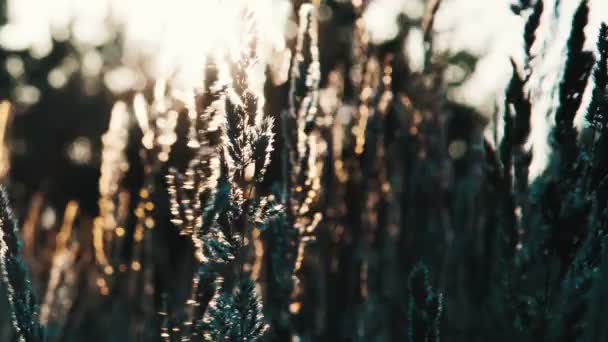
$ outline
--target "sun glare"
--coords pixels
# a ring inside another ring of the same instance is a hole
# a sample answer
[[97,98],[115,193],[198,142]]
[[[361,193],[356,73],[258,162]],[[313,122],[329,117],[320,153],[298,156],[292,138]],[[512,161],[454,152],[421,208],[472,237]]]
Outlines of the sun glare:
[[[144,86],[145,82],[134,80],[132,76],[143,72],[149,79],[170,79],[173,88],[189,88],[199,85],[202,80],[202,70],[210,54],[236,57],[239,44],[239,28],[242,24],[244,7],[249,8],[256,17],[260,39],[260,58],[265,60],[275,53],[285,49],[284,35],[288,27],[288,15],[292,5],[286,0],[177,0],[173,1],[157,0],[101,0],[90,2],[63,0],[50,2],[42,0],[8,0],[8,23],[0,32],[0,45],[7,50],[18,50],[29,49],[33,56],[40,58],[50,54],[54,41],[70,39],[78,44],[79,49],[85,54],[121,35],[123,52],[120,66],[105,73],[106,83],[111,83],[110,89],[118,92]],[[31,8],[37,8],[33,14]]]
[[[146,71],[154,77],[171,79],[174,87],[190,87],[199,85],[203,75],[202,69],[211,55],[221,58],[237,59],[240,53],[240,28],[244,23],[244,12],[246,8],[253,12],[260,36],[260,51],[262,58],[266,59],[274,50],[284,49],[283,33],[285,29],[285,19],[289,6],[287,2],[267,0],[233,0],[229,1],[217,0],[200,1],[196,0],[178,0],[169,4],[165,1],[159,0],[152,1],[132,0],[123,5],[116,3],[119,18],[124,18],[127,54],[131,57],[126,63],[134,66],[144,58],[147,62]],[[141,8],[147,9],[138,13]]]

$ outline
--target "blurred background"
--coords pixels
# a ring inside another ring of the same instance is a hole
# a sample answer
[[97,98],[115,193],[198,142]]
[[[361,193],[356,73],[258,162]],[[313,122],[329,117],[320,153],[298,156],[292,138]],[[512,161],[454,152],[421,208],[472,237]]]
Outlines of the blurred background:
[[[185,89],[200,82],[206,53],[229,41],[234,13],[217,13],[219,9],[230,12],[230,6],[216,6],[213,1],[180,0],[176,2],[132,0],[97,0],[85,3],[74,0],[48,1],[38,0],[2,0],[3,19],[0,31],[2,96],[16,104],[14,122],[8,137],[13,140],[14,170],[15,174],[42,182],[44,175],[26,175],[42,168],[20,167],[20,162],[32,163],[37,159],[43,166],[85,170],[98,162],[99,139],[91,139],[103,131],[112,102],[130,93],[144,89],[159,78],[171,79],[173,87]],[[436,51],[455,57],[445,72],[450,84],[449,96],[456,101],[475,108],[488,117],[492,116],[510,74],[509,58],[521,59],[522,18],[512,15],[509,0],[470,1],[464,0],[446,0],[441,4],[434,26]],[[420,18],[424,10],[424,0],[374,0],[367,9],[364,18],[374,43],[378,43],[395,38],[398,32],[398,15],[404,14],[411,18]],[[577,1],[561,1],[562,14],[560,23],[541,26],[540,38],[549,50],[535,82],[550,84],[561,63],[570,16]],[[294,39],[297,27],[288,0],[272,0],[265,8],[269,19],[263,28],[269,55],[285,47],[284,37]],[[423,56],[423,38],[420,29],[411,29],[404,50],[413,69],[421,68]],[[607,12],[608,5],[601,0],[593,0],[589,32],[597,32],[602,15]],[[542,169],[543,136],[547,129],[538,124],[538,142],[533,169]],[[543,103],[534,113],[540,123],[550,110],[551,103]],[[321,21],[331,20],[333,7],[326,4],[321,7]],[[37,154],[37,144],[44,144],[45,151],[53,143],[52,153]],[[58,162],[49,165],[44,158],[52,158]],[[552,20],[549,13],[545,13],[546,21]],[[200,32],[214,32],[209,35]]]
[[[98,0],[88,2],[65,0],[50,2],[42,0],[3,0],[0,34],[1,81],[0,97],[11,101],[14,105],[7,136],[10,146],[12,187],[23,209],[26,201],[35,191],[44,191],[58,207],[49,207],[47,217],[55,216],[69,199],[77,199],[91,215],[96,212],[98,169],[100,161],[101,135],[107,128],[112,104],[117,100],[130,98],[133,93],[150,88],[156,79],[169,79],[177,92],[202,83],[205,55],[234,39],[235,11],[229,6],[217,6],[222,1]],[[510,13],[508,0],[484,1],[446,0],[440,8],[435,22],[436,50],[452,59],[445,72],[450,85],[449,95],[455,101],[474,107],[490,119],[510,75],[509,57],[518,58],[522,25],[522,19]],[[377,44],[394,39],[398,33],[398,17],[403,14],[412,19],[420,18],[424,11],[425,2],[416,0],[377,0],[371,2],[363,17],[371,33],[371,40]],[[286,0],[272,0],[264,9],[268,18],[263,27],[268,64],[274,52],[285,49],[286,40],[294,39],[297,30],[291,2]],[[408,55],[413,70],[421,69],[424,57],[422,31],[414,27],[408,34],[403,53]],[[330,22],[342,13],[332,13],[332,6],[321,4],[320,21]],[[330,51],[323,54],[326,59],[336,55]],[[332,61],[322,61],[322,65],[330,65]],[[331,39],[341,39],[339,33]]]

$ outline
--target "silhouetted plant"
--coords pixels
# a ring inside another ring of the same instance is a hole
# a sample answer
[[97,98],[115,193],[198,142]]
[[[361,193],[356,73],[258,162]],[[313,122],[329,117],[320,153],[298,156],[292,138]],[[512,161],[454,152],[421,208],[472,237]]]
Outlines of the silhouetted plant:
[[[564,73],[559,85],[559,102],[556,108],[555,127],[551,134],[553,151],[547,169],[532,182],[530,191],[526,190],[529,159],[525,158],[523,163],[516,163],[513,168],[517,182],[511,187],[512,160],[525,155],[520,152],[530,130],[530,97],[524,92],[526,80],[520,77],[514,65],[514,75],[507,89],[505,109],[505,129],[500,151],[501,165],[504,177],[498,177],[513,197],[502,197],[503,231],[508,237],[502,262],[496,271],[503,273],[498,297],[493,299],[504,320],[514,322],[507,328],[509,336],[530,340],[573,341],[585,335],[584,318],[589,306],[588,295],[600,266],[605,238],[605,190],[599,184],[592,185],[593,174],[601,173],[592,161],[602,155],[595,148],[599,136],[603,135],[604,118],[596,116],[605,101],[606,55],[606,26],[602,25],[598,41],[599,58],[595,68],[591,103],[585,113],[590,126],[580,142],[574,123],[594,60],[592,53],[583,50],[585,28],[589,9],[586,1],[581,1],[573,17],[571,33],[568,39]],[[528,30],[537,19],[533,12],[526,26],[526,37],[534,37]],[[528,55],[533,41],[526,39],[526,51]],[[515,208],[520,209],[519,216],[515,216]],[[513,118],[509,112],[516,111]]]

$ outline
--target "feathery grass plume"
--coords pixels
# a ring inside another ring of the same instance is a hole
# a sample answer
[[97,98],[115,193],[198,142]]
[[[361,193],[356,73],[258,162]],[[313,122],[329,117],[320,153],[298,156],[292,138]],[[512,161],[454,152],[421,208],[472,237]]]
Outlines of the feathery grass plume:
[[[188,339],[195,335],[203,335],[206,339],[215,341],[221,339],[250,341],[259,339],[264,332],[262,320],[261,305],[254,290],[255,284],[252,280],[243,281],[250,269],[247,259],[248,246],[244,243],[250,240],[252,228],[263,229],[281,210],[272,197],[257,195],[257,185],[262,181],[270,160],[274,138],[272,118],[263,113],[264,104],[263,85],[265,81],[264,68],[260,60],[261,37],[258,31],[258,15],[253,4],[244,5],[240,30],[240,49],[234,61],[208,66],[205,93],[198,95],[190,109],[196,110],[198,118],[190,124],[196,126],[197,135],[190,134],[189,146],[195,150],[195,156],[189,165],[184,176],[173,170],[167,178],[170,191],[173,222],[187,229],[186,233],[193,236],[196,257],[201,264],[194,276],[191,297],[188,303],[209,304],[204,315],[205,328],[187,329],[192,332]],[[201,274],[206,283],[214,279],[223,285],[215,288],[213,300],[197,298]],[[192,325],[196,319],[191,312],[186,322]],[[255,308],[244,304],[256,303]]]
[[[601,154],[594,150],[596,142],[595,134],[602,133],[605,119],[600,114],[606,92],[606,53],[603,41],[607,29],[601,28],[598,44],[600,58],[597,62],[594,74],[594,85],[591,103],[588,109],[587,118],[591,123],[591,138],[578,144],[572,121],[579,107],[593,58],[588,52],[583,51],[584,30],[588,8],[584,0],[575,13],[571,35],[568,42],[568,53],[565,72],[560,84],[560,101],[556,117],[556,127],[552,133],[556,154],[548,170],[534,181],[529,192],[517,186],[513,189],[509,187],[499,191],[509,195],[502,198],[506,204],[513,195],[521,209],[519,223],[525,227],[524,233],[517,245],[517,253],[500,260],[501,284],[497,290],[496,305],[503,308],[496,311],[502,319],[514,323],[504,327],[512,336],[560,341],[578,340],[584,333],[584,318],[589,306],[587,296],[595,281],[605,242],[605,189],[590,182],[592,173],[602,174],[601,170],[596,169],[593,160]],[[514,67],[514,76],[507,90],[505,130],[500,152],[506,183],[510,175],[510,158],[517,158],[516,147],[524,143],[529,132],[530,99],[523,91],[526,79],[518,76]],[[527,175],[529,163],[519,166],[521,175]],[[518,114],[525,120],[520,126],[521,132],[516,131]],[[502,214],[513,216],[515,212],[506,208]],[[513,224],[512,229],[522,229],[520,225]],[[574,158],[565,165],[564,158]],[[515,117],[511,117],[509,111],[515,111]],[[521,182],[527,182],[527,178],[522,178]]]
[[567,43],[567,53],[563,76],[559,86],[559,103],[555,115],[555,127],[552,133],[552,144],[557,154],[555,158],[559,173],[572,176],[572,170],[577,154],[577,132],[572,122],[581,103],[589,75],[594,62],[594,58],[591,52],[582,50],[585,40],[585,34],[584,30],[588,22],[589,8],[588,0],[583,0],[577,8],[572,21],[572,28]]
[[[152,294],[155,288],[152,258],[155,252],[148,232],[156,226],[154,212],[156,205],[152,200],[156,190],[157,179],[169,158],[172,146],[178,140],[175,132],[180,104],[169,94],[167,83],[163,80],[159,80],[154,84],[152,104],[148,102],[142,93],[135,94],[130,108],[123,102],[117,102],[114,106],[107,132],[102,137],[103,146],[102,153],[101,173],[99,181],[99,215],[93,222],[93,240],[96,262],[102,268],[96,284],[101,295],[109,298],[124,289],[129,292],[131,336],[141,336],[146,320],[154,316],[153,299]],[[134,203],[131,205],[131,192],[125,184],[125,176],[130,167],[127,156],[130,124],[130,110],[142,133],[138,158],[143,168],[141,186],[135,194]],[[134,207],[134,220],[128,214]],[[130,238],[126,234],[132,234]]]
[[[281,308],[274,318],[289,316],[288,306],[295,310],[290,310],[293,315],[302,304],[299,296],[301,285],[300,274],[307,244],[315,238],[315,230],[322,218],[322,213],[317,208],[321,183],[321,177],[324,167],[324,158],[327,147],[318,125],[320,116],[319,99],[320,68],[318,38],[318,7],[310,3],[302,3],[298,10],[298,31],[291,69],[291,76],[289,94],[289,109],[282,114],[282,129],[284,141],[281,200],[286,205],[286,210],[281,216],[281,225],[273,225],[273,231],[269,241],[285,254],[281,257],[274,250],[270,262],[273,275],[271,288],[282,291],[270,295],[277,298],[291,293],[291,300],[279,299],[277,303]],[[276,327],[280,330],[285,327]]]
[[133,232],[129,266],[130,272],[128,282],[130,304],[129,309],[133,312],[129,321],[131,333],[136,336],[142,336],[145,332],[146,322],[155,316],[154,304],[155,278],[155,266],[153,260],[155,253],[151,232],[157,225],[154,214],[156,206],[152,199],[157,189],[157,179],[163,173],[173,145],[177,139],[175,131],[177,124],[179,105],[171,95],[166,80],[156,80],[153,91],[153,98],[151,103],[147,102],[143,94],[136,94],[133,100],[133,107],[136,120],[142,132],[141,145],[139,156],[143,166],[143,178],[134,207],[135,221]]
[[[494,265],[497,282],[494,295],[495,305],[494,309],[507,319],[517,316],[520,309],[518,305],[513,283],[518,271],[516,260],[520,258],[522,243],[522,236],[528,223],[529,204],[528,189],[528,173],[531,157],[530,153],[525,146],[530,130],[531,102],[525,88],[528,78],[521,77],[515,63],[511,60],[512,68],[512,76],[506,90],[503,118],[504,122],[502,139],[499,145],[499,157],[496,156],[487,142],[484,149],[489,167],[487,177],[490,183],[494,185],[498,202],[496,206],[498,219],[497,226],[496,260]],[[529,67],[527,57],[525,71]],[[517,215],[518,210],[521,214]]]
[[360,155],[364,154],[364,149],[366,142],[366,138],[365,134],[369,118],[373,109],[373,102],[376,97],[376,92],[380,83],[379,75],[381,74],[380,68],[381,70],[380,62],[373,54],[366,59],[361,82],[361,90],[358,98],[355,122],[352,131],[355,137],[355,154]]
[[[577,149],[576,131],[573,125],[574,116],[580,104],[593,58],[589,52],[582,51],[584,40],[584,28],[587,22],[588,6],[586,1],[582,1],[574,16],[571,35],[568,40],[568,51],[564,76],[560,84],[560,102],[556,114],[556,127],[552,133],[555,149],[559,154],[560,175],[556,177],[572,176]],[[524,148],[530,129],[531,102],[524,88],[530,75],[520,76],[513,62],[513,76],[507,90],[505,105],[505,117],[504,138],[500,145],[500,156],[503,166],[504,179],[509,189],[511,188],[511,168],[513,160],[519,165],[515,168],[516,182],[515,193],[516,201],[521,205],[527,202],[527,178],[530,155]],[[534,7],[533,13],[529,16],[524,33],[525,48],[527,57],[524,71],[529,72],[530,49],[533,43],[540,13],[542,6],[538,2]],[[505,214],[510,215],[511,210],[507,210]]]
[[[507,254],[514,252],[518,239],[516,231],[523,229],[515,214],[516,209],[527,212],[528,178],[528,170],[531,160],[531,153],[526,146],[530,130],[531,111],[532,107],[529,96],[525,89],[528,78],[522,78],[519,73],[515,62],[511,60],[512,68],[512,76],[506,91],[504,110],[504,129],[503,138],[500,144],[500,156],[503,174],[501,178],[503,183],[502,191],[505,195],[502,205],[504,224],[502,233],[506,240]],[[514,190],[513,196],[506,195],[511,193],[512,189]]]
[[493,184],[497,199],[496,214],[499,219],[495,247],[494,277],[496,282],[492,288],[489,304],[492,311],[512,329],[511,322],[515,321],[516,326],[523,309],[517,291],[518,278],[521,271],[519,264],[523,254],[524,238],[527,233],[528,226],[537,224],[529,219],[530,207],[528,176],[531,154],[526,145],[530,133],[532,104],[530,95],[526,88],[531,72],[531,49],[536,39],[536,35],[543,9],[543,0],[538,0],[533,6],[531,2],[524,3],[515,13],[519,15],[523,14],[522,10],[527,10],[532,6],[532,11],[525,24],[523,42],[525,57],[521,75],[515,62],[511,59],[512,75],[506,89],[503,112],[503,136],[498,147],[498,157],[486,140],[485,151],[487,167],[486,176],[490,184]]
[[217,263],[227,263],[234,259],[245,234],[249,233],[248,228],[253,225],[262,229],[268,221],[278,214],[280,207],[274,205],[272,197],[256,196],[256,184],[262,180],[269,162],[274,138],[273,127],[273,119],[263,113],[264,98],[261,89],[264,72],[259,60],[259,44],[255,24],[255,13],[249,9],[245,15],[242,39],[241,54],[227,69],[228,75],[219,78],[228,80],[217,117],[217,128],[219,132],[219,140],[217,145],[218,160],[211,165],[218,174],[212,178],[216,185],[215,192],[202,218],[202,260]]
[[[537,0],[532,9],[532,13],[528,16],[524,30],[525,63],[523,69],[524,75],[520,76],[515,62],[511,59],[512,71],[512,77],[507,87],[505,103],[505,137],[501,149],[507,149],[507,144],[510,151],[501,151],[501,156],[505,170],[505,178],[509,184],[512,165],[514,173],[515,203],[519,206],[524,206],[528,190],[528,170],[531,160],[531,152],[525,148],[530,132],[530,125],[532,106],[529,93],[525,88],[530,77],[531,48],[536,39],[536,34],[544,7],[543,0]],[[510,161],[505,163],[506,159],[513,159]],[[524,211],[528,208],[520,208]]]
[[351,45],[353,65],[350,71],[352,71],[349,75],[351,81],[353,85],[353,90],[354,94],[360,94],[363,87],[364,75],[367,62],[370,56],[370,42],[371,38],[365,24],[363,17],[363,13],[364,13],[369,1],[352,1],[355,18],[353,32],[352,47]]
[[[102,273],[109,275],[114,271],[106,251],[108,247],[106,242],[111,240],[113,234],[124,235],[124,217],[119,217],[119,208],[124,207],[127,193],[121,190],[120,185],[123,178],[129,167],[126,155],[126,149],[128,142],[129,116],[125,102],[120,101],[114,104],[108,129],[102,137],[103,144],[100,170],[99,187],[100,198],[98,202],[99,208],[99,215],[94,222],[94,242],[96,262],[102,267]],[[118,232],[119,228],[123,231]]]
[[10,307],[12,311],[11,315],[13,327],[16,335],[20,342],[31,342],[44,341],[44,331],[39,321],[38,306],[31,285],[27,269],[20,256],[21,244],[17,225],[12,212],[6,191],[5,186],[0,186],[0,263],[1,279],[5,285],[7,290]]
[[[573,121],[581,103],[584,90],[594,62],[594,58],[591,52],[583,50],[585,38],[584,30],[588,20],[589,10],[588,1],[582,1],[574,14],[571,31],[567,44],[568,49],[565,64],[563,77],[559,85],[559,102],[555,116],[555,126],[551,133],[551,143],[554,149],[553,157],[549,169],[549,178],[546,182],[542,191],[541,205],[545,221],[552,225],[552,231],[548,241],[550,249],[557,251],[564,264],[571,263],[585,230],[583,225],[578,229],[573,229],[572,223],[585,217],[588,210],[588,201],[581,201],[582,189],[578,183],[582,180],[580,173],[581,164],[579,160],[584,154],[578,144],[578,132],[574,126]],[[577,242],[572,243],[573,239]]]
[[[513,162],[512,158],[514,141],[513,130],[514,121],[511,112],[510,93],[515,93],[519,85],[524,86],[517,72],[515,64],[512,62],[513,71],[513,75],[509,84],[505,101],[503,119],[504,123],[503,130],[503,138],[499,146],[500,158],[502,166],[502,180],[504,185],[502,190],[506,194],[510,194],[513,185],[512,168]],[[510,196],[506,196],[502,208],[505,222],[504,223],[507,231],[503,231],[506,244],[508,250],[513,251],[517,238],[514,231],[516,224],[514,211],[515,207],[514,199]]]
[[[575,245],[580,246],[576,251],[564,277],[557,306],[559,314],[553,321],[554,327],[550,330],[557,340],[575,340],[586,334],[585,323],[586,313],[593,309],[593,304],[588,300],[593,294],[592,290],[600,280],[597,273],[605,259],[608,224],[606,213],[606,196],[608,189],[606,184],[598,184],[593,182],[593,177],[597,175],[603,178],[608,176],[608,170],[595,162],[598,158],[605,158],[604,152],[596,149],[596,137],[601,137],[605,135],[606,118],[604,113],[607,103],[607,96],[606,86],[608,75],[607,26],[602,24],[599,32],[597,44],[599,55],[594,71],[594,78],[591,102],[587,110],[586,117],[590,124],[591,138],[586,143],[582,142],[577,162],[577,177],[561,208],[565,219],[580,218],[585,218],[583,227],[576,229],[574,233]],[[582,239],[580,243],[575,242]]]
[[[284,124],[283,128],[286,141],[285,145],[288,149],[290,179],[286,179],[288,204],[293,226],[299,233],[298,249],[294,271],[298,272],[302,264],[305,246],[307,242],[314,238],[314,231],[323,216],[320,212],[315,212],[314,206],[318,199],[321,184],[320,180],[323,169],[323,157],[325,153],[326,145],[319,131],[317,124],[320,113],[319,108],[319,93],[320,71],[318,39],[318,10],[316,6],[309,4],[301,4],[299,11],[299,30],[296,49],[292,66],[290,104],[289,117],[284,117]],[[295,132],[296,142],[289,141],[290,131]]]
[[68,314],[73,301],[70,297],[73,293],[76,277],[76,270],[75,266],[77,255],[79,248],[78,243],[72,243],[74,226],[79,210],[78,202],[73,201],[69,201],[65,208],[63,222],[59,231],[56,236],[56,242],[48,283],[40,310],[40,323],[48,327],[51,320],[57,320],[61,325]]
[[[190,236],[195,248],[195,259],[204,264],[193,275],[190,298],[186,302],[186,318],[182,320],[181,340],[196,339],[204,335],[202,328],[202,318],[212,297],[216,294],[218,289],[214,285],[214,280],[217,276],[204,265],[216,263],[226,263],[234,259],[235,250],[234,245],[229,242],[219,227],[219,220],[227,205],[228,195],[221,160],[225,111],[226,91],[229,82],[227,65],[219,58],[207,60],[205,68],[204,88],[192,94],[192,99],[185,101],[190,120],[190,126],[187,146],[193,151],[193,157],[189,162],[183,174],[174,168],[170,168],[166,179],[170,201],[171,221],[179,229],[181,234]],[[170,333],[166,328],[160,336],[169,339]]]
[[162,168],[168,160],[171,148],[177,139],[175,129],[177,124],[178,112],[174,109],[174,105],[169,97],[166,81],[160,80],[155,83],[153,103],[148,104],[143,94],[136,94],[133,101],[134,113],[142,133],[140,156],[143,163],[143,183],[138,193],[139,197],[135,205],[136,224],[133,233],[134,244],[131,265],[131,269],[137,273],[141,268],[145,252],[143,244],[147,230],[153,229],[156,225],[153,215],[155,205],[151,199],[156,189],[156,177],[162,172]]
[[239,341],[254,342],[262,339],[268,327],[263,321],[262,305],[256,293],[255,286],[255,282],[249,279],[243,279],[237,286],[233,293],[220,289],[210,303],[208,311],[206,316],[203,320],[203,329],[204,333],[203,337],[205,341]]
[[264,96],[262,90],[265,79],[263,66],[260,59],[261,38],[259,34],[259,17],[250,3],[244,8],[241,38],[241,49],[237,60],[229,66],[230,82],[226,90],[225,113],[222,124],[220,168],[222,173],[220,180],[220,187],[226,187],[226,202],[224,210],[219,213],[217,230],[225,237],[224,241],[213,238],[206,240],[204,244],[228,242],[235,254],[237,270],[227,273],[228,278],[233,278],[236,283],[236,291],[232,292],[231,287],[221,286],[216,293],[216,299],[210,302],[205,322],[209,322],[208,331],[205,335],[208,340],[225,339],[251,341],[258,340],[266,331],[260,303],[254,290],[256,284],[247,278],[250,267],[247,263],[245,239],[250,240],[252,227],[263,229],[281,212],[281,207],[276,205],[272,196],[261,196],[256,193],[257,183],[262,181],[270,160],[274,138],[272,117],[263,114]]
[[172,221],[179,228],[181,233],[192,237],[196,250],[196,255],[199,261],[208,261],[202,248],[211,248],[203,245],[204,234],[216,225],[219,213],[222,209],[218,205],[224,198],[219,183],[221,173],[220,162],[223,117],[225,113],[224,105],[225,99],[225,90],[227,85],[225,65],[212,60],[207,62],[204,89],[195,95],[193,101],[186,101],[191,121],[190,135],[188,145],[194,152],[194,156],[183,174],[172,168],[167,176],[168,189],[170,197]]
[[363,14],[368,5],[368,1],[358,1],[353,3],[356,17],[354,27],[352,53],[353,66],[350,76],[354,94],[358,95],[354,123],[352,130],[355,140],[354,150],[355,154],[360,155],[363,153],[365,144],[365,132],[371,109],[371,105],[375,96],[375,92],[380,82],[379,77],[379,62],[371,50],[371,38],[363,18]]
[[[514,185],[516,197],[516,201],[519,206],[523,205],[523,198],[528,194],[528,169],[532,158],[531,153],[525,146],[529,137],[531,126],[530,122],[531,118],[532,107],[529,93],[524,90],[528,79],[522,79],[519,75],[515,64],[512,64],[513,70],[513,77],[506,92],[507,104],[508,108],[504,109],[509,112],[513,111],[512,135],[514,174]],[[523,211],[528,208],[522,208]]]
[[[274,124],[273,118],[263,113],[264,97],[262,89],[265,80],[264,73],[264,68],[260,60],[260,48],[261,43],[257,25],[255,11],[247,7],[244,17],[241,54],[235,62],[230,66],[230,74],[231,82],[227,89],[226,99],[224,129],[222,137],[222,167],[226,171],[225,176],[230,185],[229,190],[228,221],[229,225],[242,224],[238,221],[243,221],[246,226],[250,223],[262,228],[268,220],[273,218],[278,212],[271,199],[264,196],[255,196],[255,185],[262,181],[270,160],[274,138],[273,128]],[[247,228],[242,225],[240,234],[244,234]]]
[[[505,245],[507,259],[502,262],[511,263],[515,254],[518,241],[517,231],[522,223],[517,221],[516,208],[522,209],[528,202],[527,186],[530,155],[524,146],[530,132],[531,103],[530,96],[526,91],[525,87],[530,76],[531,49],[536,39],[536,32],[539,26],[543,7],[542,0],[532,4],[529,0],[526,4],[522,3],[520,9],[525,10],[532,8],[532,13],[528,16],[524,28],[523,42],[525,57],[523,70],[524,76],[521,75],[515,62],[511,59],[512,71],[512,77],[506,89],[503,121],[504,119],[503,137],[499,146],[501,177],[502,187],[498,187],[501,198],[501,216],[503,220],[503,235],[508,230],[508,237]],[[513,168],[515,159],[519,159],[519,165]],[[516,11],[516,14],[521,15],[521,11]]]
[[594,170],[589,178],[592,188],[601,182],[601,174],[607,171],[606,164],[607,160],[605,147],[607,142],[606,137],[606,122],[608,114],[608,102],[606,99],[606,88],[608,84],[608,26],[602,22],[597,44],[599,55],[593,74],[593,82],[594,84],[590,103],[586,115],[586,120],[590,127],[590,134],[589,143],[591,146],[589,158],[592,158],[591,165]]
[[444,307],[443,296],[441,293],[437,293],[430,285],[428,270],[424,264],[418,263],[410,273],[408,285],[409,293],[409,302],[408,306],[409,322],[408,334],[410,342],[440,342],[440,337],[439,329]]
[[[332,146],[330,156],[336,179],[327,180],[326,200],[331,204],[327,210],[327,236],[319,235],[320,243],[328,252],[321,252],[321,258],[327,259],[325,269],[330,275],[325,283],[315,287],[326,293],[328,303],[324,310],[315,308],[314,314],[327,318],[320,326],[327,330],[327,335],[337,339],[395,339],[404,334],[393,327],[406,319],[391,309],[391,299],[407,295],[396,290],[391,284],[407,281],[401,270],[412,267],[408,263],[418,257],[418,253],[405,245],[423,235],[422,230],[412,229],[427,219],[423,211],[433,212],[429,221],[442,221],[445,213],[436,211],[443,203],[442,194],[438,193],[440,180],[436,171],[448,165],[437,166],[445,161],[439,151],[443,145],[440,120],[441,104],[436,88],[428,87],[427,77],[437,74],[415,74],[409,70],[403,57],[401,44],[410,27],[419,25],[402,18],[398,36],[385,44],[371,45],[362,21],[355,19],[352,60],[347,62],[359,66],[359,58],[364,59],[362,70],[348,70],[353,94],[348,89],[334,120]],[[366,36],[365,55],[356,41],[358,28]],[[423,224],[431,230],[439,234],[449,222],[443,221],[437,226]],[[422,201],[422,192],[429,195],[433,204]],[[393,257],[402,261],[395,264]],[[429,15],[434,12],[431,5]]]
[[362,313],[357,324],[363,332],[363,336],[371,336],[377,325],[380,329],[384,323],[372,322],[367,315],[383,315],[377,308],[382,302],[382,276],[384,264],[383,248],[387,224],[384,222],[383,211],[387,209],[392,192],[388,169],[390,162],[386,160],[387,152],[391,147],[389,140],[386,127],[389,115],[393,114],[394,96],[392,89],[393,81],[393,64],[394,56],[391,52],[384,56],[381,71],[381,78],[382,82],[377,91],[378,95],[373,101],[372,109],[366,131],[366,140],[364,152],[361,158],[361,180],[359,185],[362,197],[357,199],[361,207],[359,232],[353,234],[358,240],[356,246],[362,255],[358,261],[355,257],[355,266],[358,270],[359,284],[360,289],[357,295],[365,302],[361,305]]
[[[321,199],[327,207],[322,210],[326,224],[319,233],[319,245],[327,249],[327,253],[322,252],[318,257],[325,261],[324,271],[331,275],[326,282],[316,285],[314,281],[305,283],[306,293],[298,295],[304,299],[292,304],[290,312],[301,313],[302,319],[312,323],[317,317],[325,317],[325,321],[317,323],[319,329],[324,329],[330,339],[382,337],[374,334],[378,332],[376,322],[383,319],[374,315],[376,302],[367,296],[368,275],[367,268],[361,265],[365,254],[360,247],[364,243],[361,238],[360,227],[367,211],[363,212],[364,200],[359,196],[365,193],[360,168],[364,164],[359,160],[365,152],[367,126],[374,104],[375,93],[380,82],[382,69],[372,50],[370,33],[363,17],[370,1],[352,1],[348,15],[352,17],[349,26],[351,39],[346,47],[350,47],[344,63],[348,68],[343,69],[340,63],[329,73],[327,88],[321,90],[320,106],[321,114],[334,116],[325,135],[329,148],[326,168],[333,172],[322,180],[325,190]],[[356,330],[345,331],[344,326],[358,326]],[[327,296],[327,304],[314,302]],[[311,273],[310,277],[317,276],[312,269],[306,272]],[[375,161],[367,165],[371,167],[377,165]],[[361,297],[362,292],[366,294],[365,301]],[[304,329],[299,328],[299,333],[303,335]],[[345,316],[337,312],[349,312]],[[376,193],[369,197],[377,198]]]

